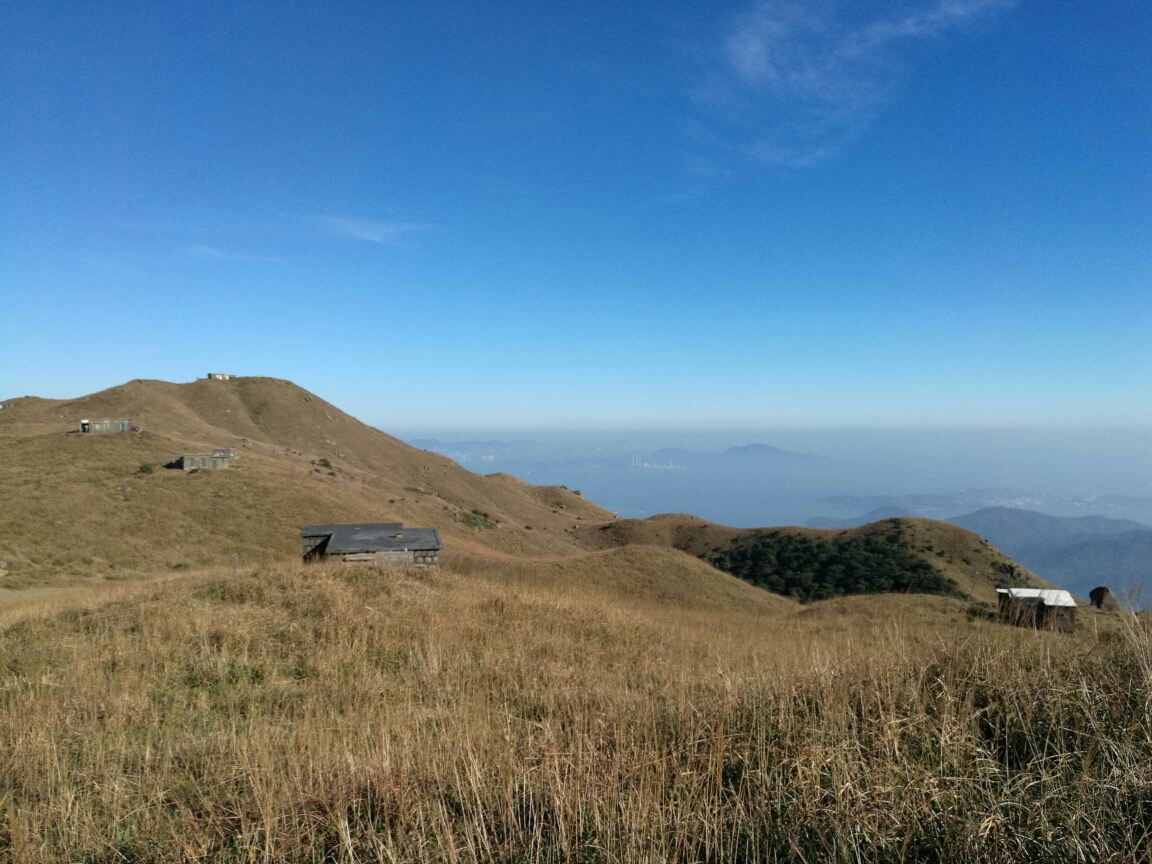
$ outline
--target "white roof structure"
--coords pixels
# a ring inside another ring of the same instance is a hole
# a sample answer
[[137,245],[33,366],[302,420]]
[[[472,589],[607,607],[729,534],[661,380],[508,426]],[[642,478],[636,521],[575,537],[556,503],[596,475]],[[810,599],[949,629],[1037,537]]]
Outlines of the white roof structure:
[[1066,607],[1075,608],[1077,604],[1072,596],[1067,590],[1059,589],[1013,588],[997,589],[997,594],[1005,594],[1012,600],[1041,600],[1046,606],[1055,607]]

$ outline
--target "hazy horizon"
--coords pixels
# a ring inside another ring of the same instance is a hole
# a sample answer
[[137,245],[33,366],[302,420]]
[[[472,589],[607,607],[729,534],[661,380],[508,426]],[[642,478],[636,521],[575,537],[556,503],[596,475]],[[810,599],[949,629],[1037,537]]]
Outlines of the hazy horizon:
[[[1053,515],[1097,514],[1152,522],[1152,510],[1087,500],[1099,496],[1146,497],[1152,489],[1152,438],[1146,430],[715,430],[711,431],[653,430],[473,430],[473,434],[427,429],[398,434],[402,440],[422,444],[432,438],[446,445],[436,448],[476,473],[509,472],[531,482],[582,488],[590,498],[624,515],[643,516],[663,512],[683,512],[744,527],[766,524],[798,524],[818,516],[854,517],[871,508],[829,508],[820,501],[831,496],[947,495],[960,490],[1002,489],[1019,496],[1039,496],[1013,504]],[[706,454],[758,443],[797,453],[823,457],[818,461],[793,464],[743,465],[734,473],[712,470],[634,470],[621,456],[679,448]],[[516,443],[516,447],[480,455],[490,441]],[[472,453],[459,452],[459,443],[473,444]],[[979,507],[957,507],[950,517]]]

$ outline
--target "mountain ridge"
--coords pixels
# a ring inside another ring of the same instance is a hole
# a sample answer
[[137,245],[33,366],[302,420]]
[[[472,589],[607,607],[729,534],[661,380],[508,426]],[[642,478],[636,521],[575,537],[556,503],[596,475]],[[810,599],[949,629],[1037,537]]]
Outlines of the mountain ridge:
[[1152,583],[1152,526],[1136,521],[1095,515],[1072,517],[1053,516],[1017,508],[997,507],[983,509],[948,520],[978,532],[1014,558],[1037,572],[1062,584],[1074,593],[1084,597],[1096,585],[1109,585],[1119,595]]
[[[293,383],[279,378],[242,377],[226,381],[199,380],[184,384],[139,379],[76,399],[16,399],[0,415],[0,434],[11,456],[0,475],[0,495],[23,503],[20,512],[0,513],[0,555],[9,565],[4,585],[95,575],[113,579],[143,571],[167,571],[223,563],[235,552],[248,562],[297,558],[297,532],[304,523],[343,521],[393,521],[438,528],[446,542],[445,559],[526,562],[577,579],[581,566],[555,563],[581,559],[599,571],[616,561],[615,584],[657,584],[660,572],[680,574],[681,598],[693,593],[756,605],[760,596],[748,583],[810,599],[879,586],[884,590],[916,590],[916,585],[992,603],[997,578],[1039,584],[1032,575],[964,529],[921,519],[894,519],[850,531],[817,531],[805,528],[735,529],[672,513],[641,522],[621,519],[563,486],[535,486],[508,474],[476,475],[443,455],[417,449],[362,422]],[[234,467],[224,471],[186,472],[155,470],[181,452],[234,448]],[[726,557],[750,546],[796,558],[771,572],[741,569]],[[79,434],[78,420],[101,416],[131,417],[139,433]],[[778,457],[778,448],[759,445],[736,449],[732,459]],[[634,549],[625,556],[588,558],[588,554],[621,547]],[[728,582],[734,575],[744,578],[738,590]]]

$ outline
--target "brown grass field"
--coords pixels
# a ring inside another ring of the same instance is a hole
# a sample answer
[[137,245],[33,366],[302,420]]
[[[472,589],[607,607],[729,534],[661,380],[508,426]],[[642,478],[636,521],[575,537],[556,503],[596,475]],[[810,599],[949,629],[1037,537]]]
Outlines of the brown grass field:
[[1085,615],[1076,635],[1023,631],[968,617],[964,601],[941,597],[875,596],[743,612],[673,596],[652,600],[619,579],[559,584],[556,573],[527,566],[503,574],[486,562],[458,561],[436,572],[274,565],[240,572],[204,571],[49,594],[0,608],[0,859],[17,861],[836,862],[1141,862],[1152,854],[1152,654],[1146,622],[1120,616]]
[[[973,532],[930,520],[905,519],[847,531],[778,530],[830,541],[887,531],[968,596],[862,595],[801,605],[717,570],[699,557],[747,532],[682,515],[623,521],[564,487],[535,487],[507,475],[478,476],[436,454],[415,450],[284,380],[246,377],[232,382],[134,382],[74,400],[12,399],[0,423],[0,862],[770,862],[1144,862],[1152,860],[1152,647],[1147,619],[1082,609],[1075,634],[1026,631],[989,622],[997,576],[1011,561]],[[434,525],[446,540],[442,569],[431,571],[298,564],[296,534],[302,524],[347,520]],[[140,471],[183,452],[227,446],[239,452],[233,469],[218,472]],[[142,433],[82,436],[70,430],[81,417],[131,416]],[[240,573],[220,567],[236,552]]]

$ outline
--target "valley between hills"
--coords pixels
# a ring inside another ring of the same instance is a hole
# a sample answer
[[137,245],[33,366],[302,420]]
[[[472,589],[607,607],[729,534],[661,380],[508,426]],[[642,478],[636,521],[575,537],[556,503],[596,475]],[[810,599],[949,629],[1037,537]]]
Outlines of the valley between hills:
[[[0,413],[0,828],[0,858],[27,861],[901,861],[1148,861],[1152,823],[1152,651],[1145,617],[1083,609],[1072,634],[1010,627],[993,622],[997,586],[1047,586],[972,530],[939,521],[903,516],[853,528],[730,528],[682,514],[622,520],[573,489],[534,486],[507,475],[483,476],[375,430],[286,380],[244,378],[179,384],[139,380],[76,399],[12,398]],[[439,569],[300,563],[297,533],[306,523],[348,521],[436,527],[445,542]],[[163,468],[179,453],[234,449],[229,470],[188,472]],[[140,432],[76,433],[80,418],[129,417]]]

